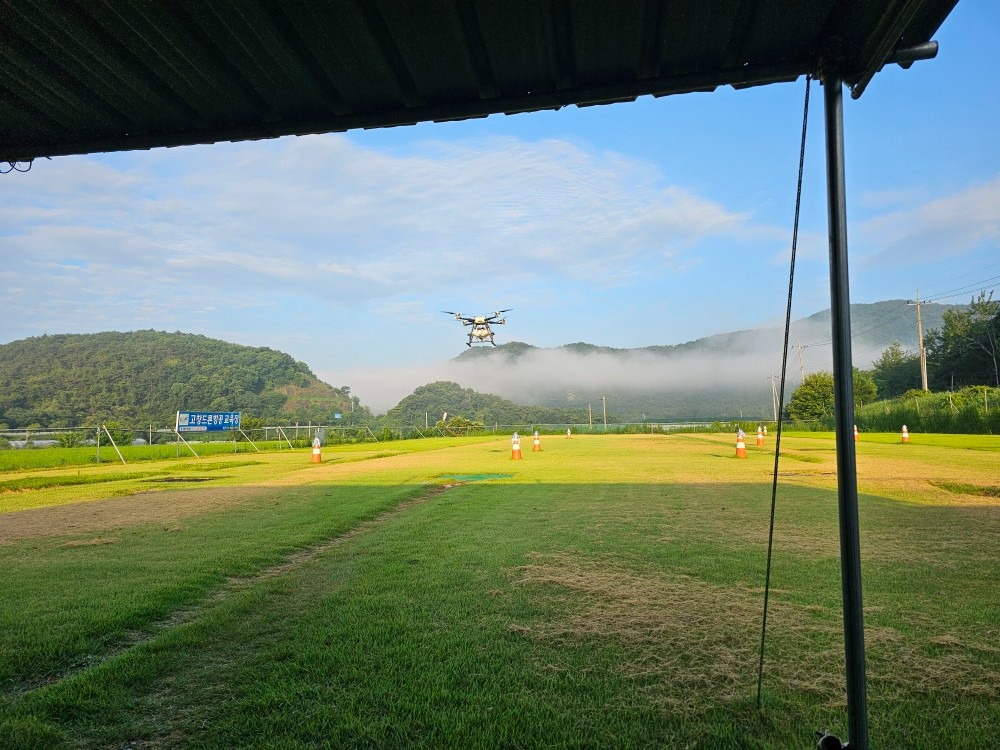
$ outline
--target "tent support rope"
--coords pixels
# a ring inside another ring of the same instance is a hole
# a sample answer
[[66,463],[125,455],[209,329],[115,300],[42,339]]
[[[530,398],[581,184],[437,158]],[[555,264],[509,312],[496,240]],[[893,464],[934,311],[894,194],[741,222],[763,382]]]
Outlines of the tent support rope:
[[762,687],[766,631],[771,573],[779,461],[783,419],[782,414],[786,382],[795,265],[802,189],[811,79],[811,75],[807,75],[804,104],[793,228],[789,278],[784,335],[776,433],[767,556],[762,623],[759,654],[756,703],[758,711],[761,707]]

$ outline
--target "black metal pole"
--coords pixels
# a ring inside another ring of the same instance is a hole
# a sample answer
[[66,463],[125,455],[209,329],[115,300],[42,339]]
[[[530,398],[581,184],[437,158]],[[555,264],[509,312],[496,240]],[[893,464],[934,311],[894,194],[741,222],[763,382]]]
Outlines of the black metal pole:
[[831,304],[840,540],[843,614],[844,623],[849,743],[851,750],[869,750],[868,738],[864,633],[855,445],[853,439],[854,409],[847,241],[847,230],[843,125],[843,79],[838,75],[825,75],[824,81]]

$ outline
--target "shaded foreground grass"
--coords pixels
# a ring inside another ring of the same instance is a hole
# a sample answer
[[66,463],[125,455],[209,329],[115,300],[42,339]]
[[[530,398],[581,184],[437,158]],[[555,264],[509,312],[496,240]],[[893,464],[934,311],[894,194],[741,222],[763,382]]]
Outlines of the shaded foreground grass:
[[[753,707],[772,454],[762,449],[737,462],[726,437],[614,436],[545,441],[545,452],[511,463],[506,442],[441,444],[442,450],[320,468],[236,495],[174,528],[137,521],[114,528],[31,536],[0,548],[3,700],[0,744],[12,747],[417,747],[664,746],[719,748],[808,747],[815,728],[843,729],[843,661],[832,444],[812,439],[782,443],[790,453],[818,459],[789,465],[780,498],[763,713]],[[995,547],[1000,526],[996,502],[935,487],[960,475],[972,486],[988,486],[996,467],[987,453],[900,451],[886,443],[858,448],[862,486],[883,491],[861,497],[871,716],[875,747],[986,747],[1000,727],[1000,638]],[[513,477],[434,490],[439,476],[503,473]]]

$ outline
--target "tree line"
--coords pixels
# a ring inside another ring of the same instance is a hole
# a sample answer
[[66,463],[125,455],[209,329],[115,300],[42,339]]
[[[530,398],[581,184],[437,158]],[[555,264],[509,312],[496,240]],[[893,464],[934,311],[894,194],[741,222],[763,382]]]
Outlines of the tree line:
[[[930,330],[924,339],[929,391],[963,391],[982,386],[1000,388],[1000,301],[994,300],[992,292],[982,291],[964,308],[951,307],[945,311],[941,328]],[[870,371],[854,370],[854,396],[856,410],[876,400],[922,394],[919,352],[906,352],[897,341],[883,351]],[[803,421],[831,419],[833,412],[833,375],[828,372],[817,372],[806,376],[801,385],[792,394],[786,413],[789,418]],[[969,403],[978,403],[976,398]]]

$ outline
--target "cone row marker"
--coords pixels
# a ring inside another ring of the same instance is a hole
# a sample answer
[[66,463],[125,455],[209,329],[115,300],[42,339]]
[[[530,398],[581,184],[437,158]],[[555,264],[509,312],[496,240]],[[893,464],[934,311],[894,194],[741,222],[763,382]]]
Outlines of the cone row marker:
[[521,460],[522,458],[520,444],[520,436],[515,432],[512,437],[512,451],[511,460]]
[[736,457],[744,459],[747,458],[747,452],[745,442],[745,434],[743,430],[739,429],[737,434],[736,451]]

